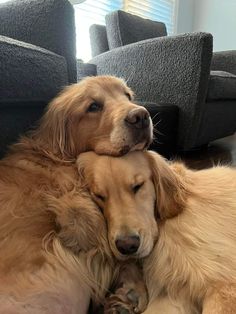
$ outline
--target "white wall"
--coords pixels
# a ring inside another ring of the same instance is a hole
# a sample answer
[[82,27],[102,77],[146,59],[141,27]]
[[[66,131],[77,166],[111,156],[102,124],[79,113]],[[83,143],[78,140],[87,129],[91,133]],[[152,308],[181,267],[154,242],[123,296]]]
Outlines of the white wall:
[[214,49],[215,51],[235,49],[236,51],[236,0],[195,0],[194,8],[193,31],[204,31],[212,33],[214,38]]
[[192,32],[193,27],[194,11],[194,1],[196,0],[177,0],[177,7],[178,5],[177,12],[176,31],[177,34],[183,33]]
[[236,0],[179,0],[178,9],[177,26],[176,28],[178,33],[197,31],[203,31],[212,33],[214,38],[214,51],[229,50],[236,50]]

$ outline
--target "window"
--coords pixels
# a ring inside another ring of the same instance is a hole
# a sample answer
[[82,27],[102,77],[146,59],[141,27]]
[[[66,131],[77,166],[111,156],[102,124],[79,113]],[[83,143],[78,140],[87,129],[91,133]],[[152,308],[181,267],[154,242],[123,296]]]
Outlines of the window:
[[75,10],[76,29],[77,43],[77,57],[84,61],[88,61],[91,57],[90,43],[89,34],[89,29],[90,25],[95,24],[105,25],[105,15],[115,10],[122,9],[123,5],[123,0],[87,0],[80,4],[74,6]]
[[80,4],[74,6],[75,10],[76,27],[77,37],[77,57],[82,60],[86,62],[91,58],[90,42],[89,35],[89,27],[93,24],[98,24],[105,25],[105,15],[115,10],[122,9],[133,14],[135,14],[145,18],[148,18],[152,20],[161,21],[165,23],[167,27],[168,34],[172,34],[174,32],[175,16],[176,9],[175,7],[177,0],[105,0],[87,0]]
[[176,0],[141,0],[143,1],[137,0],[127,0],[129,1],[125,1],[125,5],[124,7],[125,11],[129,12],[133,14],[141,16],[141,17],[151,19],[151,20],[163,22],[166,25],[168,34],[173,34],[174,32],[175,17],[176,7],[175,9]]

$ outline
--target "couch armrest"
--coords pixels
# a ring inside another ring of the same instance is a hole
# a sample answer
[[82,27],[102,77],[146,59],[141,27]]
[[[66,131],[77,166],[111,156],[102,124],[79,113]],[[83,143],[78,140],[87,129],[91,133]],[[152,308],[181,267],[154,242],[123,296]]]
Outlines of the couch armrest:
[[211,68],[211,70],[222,71],[224,71],[232,73],[236,75],[236,50],[229,50],[231,51],[227,51],[215,52],[213,54]]
[[68,0],[17,0],[0,4],[0,35],[6,36],[15,39],[41,47],[53,52],[64,57],[66,59],[68,66],[69,82],[76,82],[76,58],[74,12],[73,7]]
[[0,108],[3,103],[16,101],[20,102],[29,101],[43,102],[46,103],[54,97],[64,86],[68,85],[68,77],[67,64],[65,58],[52,52],[37,46],[23,42],[18,41],[4,36],[0,36],[0,77],[2,78],[0,81]]
[[192,33],[175,36],[169,36],[146,40],[118,48],[102,54],[94,58],[89,62],[97,65],[97,75],[107,74],[119,76],[124,78],[135,92],[138,99],[144,101],[173,104],[178,106],[180,110],[179,118],[178,139],[178,145],[183,149],[189,149],[194,147],[200,126],[204,109],[204,102],[206,97],[212,54],[212,35],[207,33]]

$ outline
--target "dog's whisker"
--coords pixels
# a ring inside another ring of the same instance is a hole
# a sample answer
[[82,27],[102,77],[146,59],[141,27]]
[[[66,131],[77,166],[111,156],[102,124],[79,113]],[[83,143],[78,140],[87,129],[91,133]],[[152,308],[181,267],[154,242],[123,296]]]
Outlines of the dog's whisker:
[[124,81],[125,81],[128,86],[129,84],[129,82],[130,78],[134,75],[135,71],[132,70],[134,70],[134,66],[131,66],[130,70],[130,74],[127,79],[124,79]]
[[152,126],[155,127],[161,123],[163,121],[161,120],[158,121]]
[[153,128],[153,133],[156,134],[164,136],[164,134],[157,129],[155,128]]
[[157,112],[152,118],[153,121],[156,117],[160,115],[160,112]]
[[158,140],[159,139],[154,139],[153,142],[155,144],[164,144]]

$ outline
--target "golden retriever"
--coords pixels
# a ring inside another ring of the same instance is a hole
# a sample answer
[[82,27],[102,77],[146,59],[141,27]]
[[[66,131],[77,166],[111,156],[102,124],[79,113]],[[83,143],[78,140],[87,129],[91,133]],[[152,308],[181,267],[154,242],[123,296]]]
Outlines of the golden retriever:
[[79,178],[75,161],[79,153],[89,150],[114,155],[120,155],[132,149],[142,149],[148,145],[152,136],[152,125],[149,115],[145,109],[133,103],[132,92],[121,79],[107,76],[89,78],[67,88],[51,102],[37,129],[14,145],[7,156],[0,163],[0,250],[1,254],[0,271],[0,314],[24,314],[28,313],[41,314],[82,314],[86,313],[91,294],[98,299],[104,295],[116,273],[112,256],[107,240],[106,224],[102,215],[84,188]]
[[94,200],[100,208],[107,221],[110,247],[115,255],[120,261],[129,258],[142,258],[144,274],[149,296],[149,304],[144,314],[150,314],[200,313],[207,314],[227,314],[236,313],[236,169],[220,166],[205,170],[195,171],[188,169],[181,163],[168,163],[160,156],[152,152],[132,152],[120,158],[99,156],[92,152],[81,154],[78,160],[79,171],[84,177]]

